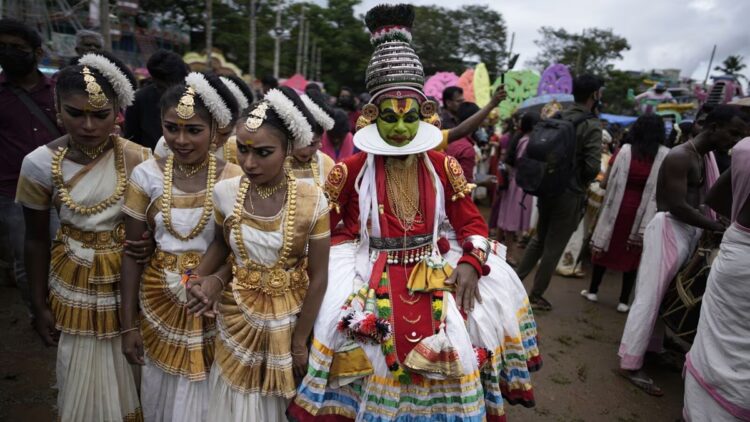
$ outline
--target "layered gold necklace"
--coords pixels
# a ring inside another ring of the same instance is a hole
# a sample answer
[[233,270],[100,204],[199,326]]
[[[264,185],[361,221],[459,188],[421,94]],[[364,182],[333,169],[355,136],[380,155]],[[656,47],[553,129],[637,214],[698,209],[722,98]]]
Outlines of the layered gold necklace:
[[95,146],[90,146],[79,143],[69,139],[68,144],[69,148],[79,151],[90,159],[96,159],[105,149],[109,144],[109,137],[106,140]]
[[287,185],[287,178],[285,177],[282,181],[275,185],[271,186],[263,185],[259,185],[253,184],[253,188],[261,199],[267,199],[283,188]]
[[412,231],[416,222],[422,220],[422,213],[419,206],[420,200],[418,169],[418,163],[417,156],[413,155],[402,160],[394,158],[390,158],[386,159],[385,167],[386,175],[386,187],[389,204],[400,224],[402,228],[405,232]]
[[[201,234],[211,218],[214,210],[213,196],[213,192],[217,177],[216,162],[216,158],[213,154],[209,154],[208,160],[204,161],[203,166],[208,165],[208,170],[203,210],[198,223],[187,236],[183,236],[175,230],[172,224],[171,210],[172,208],[172,194],[174,170],[175,164],[174,159],[174,155],[170,154],[167,158],[164,170],[164,179],[163,192],[161,200],[161,208],[164,224],[168,232],[174,237],[182,241],[187,241],[196,237]],[[198,171],[192,173],[189,177],[193,177]]]
[[57,191],[62,204],[73,212],[79,214],[87,216],[98,214],[104,211],[118,202],[123,196],[126,188],[127,178],[122,147],[119,143],[115,141],[113,147],[115,159],[115,167],[117,175],[117,181],[116,186],[111,196],[91,206],[87,206],[75,203],[72,198],[64,180],[62,169],[62,163],[70,147],[59,147],[52,160],[51,166],[52,180]]
[[[292,245],[294,238],[294,223],[296,212],[296,207],[297,185],[293,175],[289,172],[283,184],[288,185],[286,200],[286,204],[287,208],[285,225],[282,230],[283,243],[279,255],[277,262],[266,268],[280,268],[285,265],[291,252]],[[264,266],[251,260],[245,246],[242,231],[242,217],[245,203],[251,183],[247,178],[243,178],[239,190],[232,219],[231,228],[234,232],[234,237],[241,260],[246,268],[256,268]]]

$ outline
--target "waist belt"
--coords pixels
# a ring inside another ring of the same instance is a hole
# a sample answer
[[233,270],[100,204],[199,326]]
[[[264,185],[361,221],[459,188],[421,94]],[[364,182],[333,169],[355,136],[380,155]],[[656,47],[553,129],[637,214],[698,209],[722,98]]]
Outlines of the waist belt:
[[433,250],[432,243],[433,238],[432,234],[421,235],[392,238],[369,238],[370,251],[375,252],[387,252],[387,264],[409,264],[416,263],[430,256]]
[[125,239],[125,229],[123,224],[118,224],[113,230],[105,231],[82,231],[70,225],[62,224],[58,233],[58,238],[64,236],[82,243],[89,249],[111,249],[117,247],[121,247]]
[[150,263],[156,268],[161,270],[165,270],[182,274],[197,267],[200,263],[203,254],[196,252],[187,252],[179,254],[174,254],[157,249]]
[[259,290],[270,296],[280,296],[285,294],[291,290],[308,287],[309,281],[307,270],[307,263],[304,259],[297,266],[288,269],[282,268],[269,268],[265,267],[249,268],[233,265],[232,270],[234,278],[234,283],[239,287],[252,290]]

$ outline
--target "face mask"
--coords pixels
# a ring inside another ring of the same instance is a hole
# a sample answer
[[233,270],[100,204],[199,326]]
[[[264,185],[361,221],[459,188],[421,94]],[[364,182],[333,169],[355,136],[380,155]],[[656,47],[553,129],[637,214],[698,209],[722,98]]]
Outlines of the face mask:
[[21,52],[23,51],[5,49],[4,51],[0,51],[0,66],[2,66],[4,72],[11,76],[19,77],[24,76],[34,70],[35,64],[35,56],[33,52]]

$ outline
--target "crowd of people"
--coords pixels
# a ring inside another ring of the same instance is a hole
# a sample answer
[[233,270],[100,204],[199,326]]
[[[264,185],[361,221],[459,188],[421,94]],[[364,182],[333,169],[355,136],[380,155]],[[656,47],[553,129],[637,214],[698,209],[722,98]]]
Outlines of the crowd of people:
[[[57,346],[57,419],[65,421],[134,420],[159,421],[505,420],[505,404],[535,406],[531,374],[542,367],[534,311],[555,312],[545,294],[555,273],[580,277],[590,267],[590,285],[580,296],[596,303],[606,270],[623,273],[617,311],[628,314],[619,350],[621,375],[648,394],[664,394],[642,369],[646,351],[663,352],[664,332],[657,312],[668,287],[696,249],[724,236],[708,280],[695,340],[686,360],[684,417],[688,420],[750,420],[749,339],[750,174],[748,168],[750,116],[741,106],[724,105],[702,109],[693,123],[675,126],[668,138],[663,119],[647,110],[627,129],[599,120],[605,79],[589,74],[574,78],[572,108],[520,111],[500,122],[497,107],[507,96],[501,85],[483,108],[465,100],[461,87],[447,87],[439,100],[424,95],[424,71],[411,45],[412,6],[393,5],[373,7],[364,17],[375,49],[365,76],[367,92],[358,95],[346,86],[334,97],[312,82],[300,93],[266,76],[255,90],[238,76],[193,72],[175,52],[158,51],[148,59],[149,80],[139,82],[125,63],[104,50],[99,33],[81,30],[76,39],[78,56],[51,78],[37,70],[43,54],[41,36],[33,29],[13,19],[0,19],[0,140],[7,146],[0,163],[0,225],[6,257],[32,317],[32,325],[47,346]],[[545,150],[550,135],[558,142],[557,150]],[[485,218],[476,204],[484,200],[490,210]],[[522,282],[533,274],[528,295]]]

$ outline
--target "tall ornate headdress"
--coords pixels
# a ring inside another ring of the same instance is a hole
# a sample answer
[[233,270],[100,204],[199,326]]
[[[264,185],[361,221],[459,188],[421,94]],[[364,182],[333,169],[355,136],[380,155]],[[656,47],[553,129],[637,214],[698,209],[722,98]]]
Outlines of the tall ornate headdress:
[[86,91],[89,97],[89,103],[92,107],[99,108],[106,106],[108,100],[101,87],[91,70],[94,69],[102,75],[110,84],[115,94],[118,106],[125,107],[132,105],[135,95],[135,90],[133,84],[124,71],[114,62],[102,55],[93,53],[88,53],[79,58],[78,64],[83,66],[82,74],[86,85]]
[[[370,102],[363,107],[361,116],[358,120],[354,143],[360,150],[387,155],[396,155],[423,152],[438,145],[441,137],[438,130],[434,131],[425,127],[435,128],[439,123],[435,118],[437,104],[427,98],[423,91],[425,80],[424,70],[419,58],[410,43],[412,39],[411,30],[415,15],[413,6],[405,4],[396,5],[379,5],[369,10],[365,17],[365,22],[371,33],[371,42],[375,48],[366,71],[365,81],[367,89],[372,96]],[[379,104],[386,99],[404,99],[411,98],[417,101],[420,106],[420,114],[423,121],[415,138],[408,146],[400,147],[382,146],[386,141],[373,139],[377,133],[376,128],[369,128],[379,116]]]

